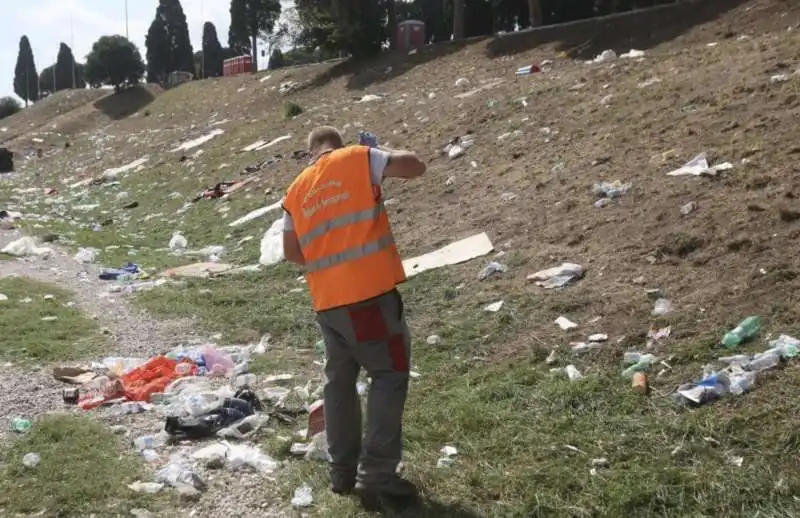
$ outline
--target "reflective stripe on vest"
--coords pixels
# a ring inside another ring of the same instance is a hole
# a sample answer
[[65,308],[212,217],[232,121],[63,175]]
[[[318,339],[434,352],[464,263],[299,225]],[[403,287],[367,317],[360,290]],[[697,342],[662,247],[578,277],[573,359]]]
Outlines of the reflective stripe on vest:
[[314,261],[306,263],[306,271],[310,273],[316,271],[338,265],[344,262],[351,261],[369,255],[376,253],[394,244],[393,235],[389,234],[383,236],[376,240],[363,245],[350,248],[338,253],[323,257]]
[[385,209],[382,202],[373,207],[365,210],[348,213],[325,221],[313,228],[308,232],[298,238],[301,248],[305,248],[315,239],[322,236],[331,230],[344,227],[355,223],[377,219]]

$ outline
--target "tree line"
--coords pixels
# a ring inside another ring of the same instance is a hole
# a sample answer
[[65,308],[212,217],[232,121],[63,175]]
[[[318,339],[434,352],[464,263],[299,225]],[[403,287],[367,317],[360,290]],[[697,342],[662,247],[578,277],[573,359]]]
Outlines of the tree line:
[[27,105],[58,91],[75,88],[98,87],[105,84],[119,88],[140,82],[145,77],[148,82],[164,83],[171,72],[188,72],[197,77],[215,77],[223,75],[223,61],[227,58],[244,54],[253,54],[254,68],[257,68],[259,38],[271,34],[281,12],[280,0],[230,0],[231,20],[227,47],[222,47],[214,23],[206,22],[203,27],[202,50],[193,52],[186,16],[179,0],[159,0],[154,17],[145,37],[146,61],[142,57],[137,47],[126,38],[117,35],[100,37],[94,44],[84,63],[77,62],[70,47],[64,43],[60,44],[56,62],[38,72],[29,38],[24,34],[20,39],[14,78],[14,91]]
[[60,90],[111,85],[118,89],[142,81],[165,83],[172,72],[187,72],[198,78],[223,76],[223,60],[234,56],[252,55],[254,71],[258,69],[258,42],[265,39],[271,48],[270,68],[291,64],[315,61],[341,55],[363,58],[379,53],[387,46],[393,47],[397,23],[408,18],[425,22],[428,42],[436,42],[478,36],[582,19],[601,15],[674,2],[673,0],[295,0],[295,7],[282,14],[280,0],[230,0],[230,25],[226,46],[222,46],[214,23],[204,22],[201,49],[195,52],[191,44],[187,21],[180,0],[160,0],[145,39],[146,54],[144,60],[134,44],[122,36],[102,36],[93,46],[84,63],[78,63],[68,45],[60,43],[56,62],[38,73],[28,36],[21,36],[14,78],[14,92],[28,104]]

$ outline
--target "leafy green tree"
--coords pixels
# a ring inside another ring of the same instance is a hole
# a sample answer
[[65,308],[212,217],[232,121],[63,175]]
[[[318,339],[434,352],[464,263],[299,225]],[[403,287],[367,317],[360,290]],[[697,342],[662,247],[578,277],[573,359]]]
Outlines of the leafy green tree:
[[115,35],[102,37],[94,43],[85,66],[85,76],[87,83],[96,88],[104,84],[113,86],[119,92],[126,87],[139,83],[145,72],[145,67],[138,49],[131,41],[122,36]]
[[10,116],[21,111],[22,107],[20,103],[14,97],[8,96],[0,98],[0,119]]
[[223,62],[225,58],[225,52],[218,38],[218,34],[215,25],[210,22],[205,22],[203,29],[202,48],[202,72],[201,77],[219,77],[223,75]]
[[179,0],[160,0],[154,18],[149,28],[145,40],[147,63],[147,82],[164,83],[171,72],[176,71],[195,72],[193,49],[191,45],[186,17]]
[[296,0],[295,4],[302,29],[298,43],[310,48],[334,49],[346,52],[356,58],[368,57],[379,52],[386,41],[387,0]]
[[248,54],[252,56],[254,70],[258,70],[258,38],[272,33],[281,13],[281,5],[279,0],[231,0],[230,11],[231,19],[228,38],[229,46],[240,54]]
[[25,101],[26,107],[29,102],[34,102],[39,99],[38,80],[38,75],[31,46],[28,37],[24,35],[20,38],[18,55],[15,68],[13,84],[15,93]]

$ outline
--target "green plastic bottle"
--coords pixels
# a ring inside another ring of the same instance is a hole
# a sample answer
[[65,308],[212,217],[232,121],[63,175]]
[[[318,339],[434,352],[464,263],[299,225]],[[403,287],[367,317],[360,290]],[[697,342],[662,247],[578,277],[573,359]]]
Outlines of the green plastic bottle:
[[23,433],[28,431],[32,428],[32,424],[30,420],[22,418],[12,418],[9,423],[9,430],[19,433]]
[[737,327],[725,334],[722,340],[722,344],[728,349],[736,347],[742,343],[751,339],[757,335],[760,331],[762,326],[761,319],[757,316],[750,316],[741,322]]

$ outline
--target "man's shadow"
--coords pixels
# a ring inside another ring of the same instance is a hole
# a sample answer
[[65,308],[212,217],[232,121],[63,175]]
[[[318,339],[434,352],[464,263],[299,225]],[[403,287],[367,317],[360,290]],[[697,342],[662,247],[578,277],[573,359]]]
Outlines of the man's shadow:
[[388,518],[487,518],[480,514],[457,503],[452,503],[448,504],[436,501],[428,498],[420,497],[415,503],[411,504],[388,502],[379,510],[376,510],[379,514]]

